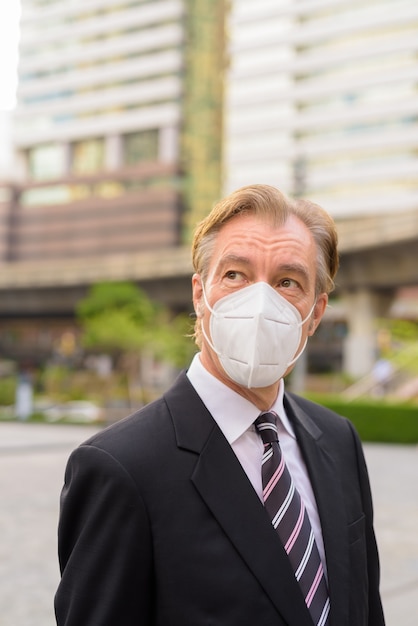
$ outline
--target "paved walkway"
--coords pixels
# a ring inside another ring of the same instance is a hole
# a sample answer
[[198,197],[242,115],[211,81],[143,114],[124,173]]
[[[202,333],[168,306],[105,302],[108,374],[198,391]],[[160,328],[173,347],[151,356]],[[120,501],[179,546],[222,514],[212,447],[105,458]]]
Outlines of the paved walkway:
[[[56,531],[59,493],[61,489],[66,460],[71,450],[96,429],[90,426],[76,426],[0,423],[0,626],[54,626],[53,597],[59,578],[56,550]],[[365,449],[374,493],[376,526],[382,565],[382,594],[388,626],[415,626],[417,622],[415,603],[418,597],[418,446],[405,446],[366,445]]]

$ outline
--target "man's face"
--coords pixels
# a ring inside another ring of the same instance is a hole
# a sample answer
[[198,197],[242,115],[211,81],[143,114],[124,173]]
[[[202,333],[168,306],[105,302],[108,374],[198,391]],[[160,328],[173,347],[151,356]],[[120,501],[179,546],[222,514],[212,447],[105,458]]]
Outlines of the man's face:
[[[317,250],[311,233],[301,221],[292,216],[284,225],[276,227],[256,216],[249,215],[233,218],[222,228],[217,236],[206,282],[204,286],[208,303],[212,307],[220,298],[260,281],[266,282],[298,309],[302,319],[306,318],[315,301],[316,262]],[[210,338],[209,321],[211,313],[204,304],[201,277],[194,274],[193,281],[193,299],[196,312],[200,317],[206,333]],[[216,355],[204,337],[203,339],[201,357],[202,362],[208,370],[227,384],[231,385]],[[311,317],[302,328],[302,335],[298,351],[302,348],[308,335],[312,335],[324,312],[327,302],[327,294],[319,294]]]

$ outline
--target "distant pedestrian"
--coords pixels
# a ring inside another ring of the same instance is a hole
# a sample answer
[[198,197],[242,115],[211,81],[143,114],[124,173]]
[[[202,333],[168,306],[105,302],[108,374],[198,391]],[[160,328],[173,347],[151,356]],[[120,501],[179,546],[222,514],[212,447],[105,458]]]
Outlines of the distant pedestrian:
[[372,375],[375,383],[373,390],[374,395],[379,396],[385,396],[389,389],[392,378],[394,373],[394,369],[392,364],[388,359],[380,358],[375,364],[372,371]]
[[28,420],[32,415],[34,410],[33,405],[33,388],[32,377],[28,371],[23,371],[17,376],[17,381],[15,399],[15,414],[17,418],[22,421]]

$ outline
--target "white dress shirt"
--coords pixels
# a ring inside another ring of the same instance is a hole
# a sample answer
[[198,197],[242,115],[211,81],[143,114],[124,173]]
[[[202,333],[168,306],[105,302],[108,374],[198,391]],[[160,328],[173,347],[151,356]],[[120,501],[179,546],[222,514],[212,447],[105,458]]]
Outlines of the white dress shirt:
[[[263,502],[261,470],[263,450],[264,447],[261,438],[255,428],[254,422],[261,412],[256,406],[224,384],[207,371],[201,363],[199,354],[196,354],[187,373],[189,380],[218,425],[236,455],[259,498]],[[321,527],[315,499],[306,467],[292,426],[285,412],[283,403],[284,383],[281,379],[278,396],[270,409],[276,413],[279,417],[277,425],[281,449],[286,463],[307,510],[325,572],[326,566]]]

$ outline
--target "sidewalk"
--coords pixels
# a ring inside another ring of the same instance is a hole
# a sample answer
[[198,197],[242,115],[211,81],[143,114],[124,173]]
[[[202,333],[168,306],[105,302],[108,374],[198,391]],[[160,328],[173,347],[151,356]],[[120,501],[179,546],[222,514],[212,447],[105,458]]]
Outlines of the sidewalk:
[[375,520],[375,529],[379,548],[381,564],[381,589],[387,626],[413,626],[417,625],[418,570],[418,446],[397,446],[374,444],[367,444],[365,450],[374,500]]
[[0,525],[0,626],[56,626],[53,610],[53,596],[59,580],[59,573],[56,552],[56,542],[59,496],[62,485],[66,460],[71,450],[97,429],[89,427],[31,424],[0,423],[0,492],[1,496]]
[[[0,492],[1,496],[0,527],[0,626],[55,626],[53,611],[53,597],[59,578],[56,550],[56,529],[60,494],[66,460],[72,449],[97,429],[91,426],[76,426],[0,423]],[[382,594],[385,610],[387,626],[413,626],[417,623],[416,602],[418,595],[418,446],[391,446],[368,444],[365,448],[374,497],[376,533],[379,545],[382,569]]]

